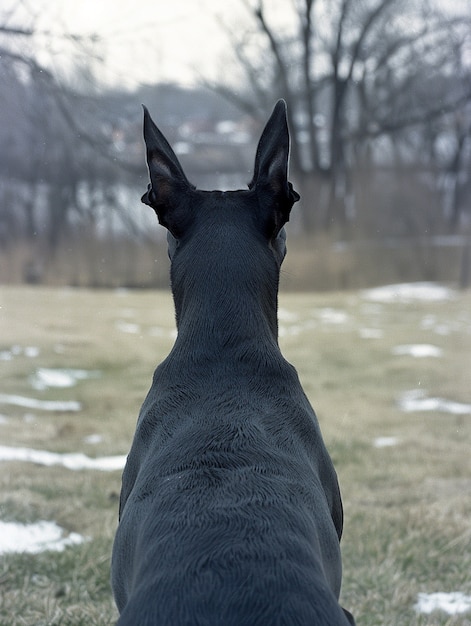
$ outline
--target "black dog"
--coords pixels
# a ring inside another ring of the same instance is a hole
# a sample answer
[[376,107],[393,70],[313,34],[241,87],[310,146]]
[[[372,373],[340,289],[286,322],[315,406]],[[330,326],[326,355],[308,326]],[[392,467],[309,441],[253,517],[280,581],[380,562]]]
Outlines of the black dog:
[[279,100],[263,132],[257,151],[254,176],[248,190],[228,192],[198,190],[189,183],[173,150],[145,110],[144,131],[151,184],[142,200],[156,211],[160,222],[167,228],[178,337],[168,357],[156,369],[151,388],[141,410],[134,439],[123,475],[119,524],[113,549],[112,584],[122,626],[343,626],[354,623],[352,616],[337,604],[341,582],[340,540],[344,518],[336,474],[322,439],[317,419],[302,389],[295,369],[282,357],[277,340],[277,297],[280,266],[285,254],[285,226],[292,206],[300,198],[287,179],[289,140],[285,103]]

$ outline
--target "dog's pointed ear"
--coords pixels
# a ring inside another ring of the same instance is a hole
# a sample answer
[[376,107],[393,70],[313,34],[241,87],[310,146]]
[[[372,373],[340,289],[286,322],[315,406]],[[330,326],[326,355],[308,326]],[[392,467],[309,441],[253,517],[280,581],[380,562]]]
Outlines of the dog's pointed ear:
[[249,184],[249,188],[255,190],[259,198],[259,207],[265,212],[267,235],[274,238],[289,219],[290,212],[293,204],[301,198],[288,180],[288,169],[290,140],[287,119],[286,102],[279,99],[263,131],[257,148],[253,179]]
[[151,182],[146,193],[142,196],[141,201],[154,209],[161,224],[167,228],[175,237],[179,236],[185,229],[191,217],[190,204],[186,200],[196,188],[188,182],[178,158],[162,133],[153,121],[147,109],[144,105],[144,121],[143,130],[146,147],[147,163]]

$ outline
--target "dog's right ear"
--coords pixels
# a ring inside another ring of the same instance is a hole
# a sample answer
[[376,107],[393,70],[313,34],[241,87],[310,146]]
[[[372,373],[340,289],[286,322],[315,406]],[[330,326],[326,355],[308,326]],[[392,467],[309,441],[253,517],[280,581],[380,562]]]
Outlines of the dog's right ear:
[[301,198],[288,180],[288,170],[290,139],[287,118],[286,102],[280,99],[276,104],[271,116],[263,131],[257,148],[253,178],[248,187],[254,190],[258,195],[266,233],[271,238],[275,238],[289,218],[292,205]]
[[143,130],[146,147],[147,163],[151,182],[146,193],[142,196],[141,201],[153,208],[157,215],[160,223],[169,230],[174,237],[178,238],[185,230],[191,220],[191,205],[190,198],[195,189],[188,181],[183,171],[182,167],[169,143],[153,121],[146,107],[143,104],[144,114],[144,123]]

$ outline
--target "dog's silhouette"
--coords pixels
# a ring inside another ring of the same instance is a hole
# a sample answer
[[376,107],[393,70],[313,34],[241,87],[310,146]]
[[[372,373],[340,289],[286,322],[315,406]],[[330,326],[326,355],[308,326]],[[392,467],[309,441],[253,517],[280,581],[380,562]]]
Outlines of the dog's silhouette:
[[292,207],[299,197],[287,179],[289,142],[285,102],[278,101],[258,144],[253,178],[247,190],[226,192],[197,190],[188,181],[172,149],[145,109],[144,132],[151,183],[142,200],[156,211],[159,221],[167,228],[178,336],[169,356],[157,368],[139,416],[135,436],[122,478],[120,521],[113,548],[112,585],[120,615],[119,626],[347,626],[355,621],[338,603],[341,581],[340,540],[343,522],[342,504],[336,474],[322,438],[316,417],[302,389],[295,369],[282,357],[277,341],[277,298],[280,267],[285,254],[285,225]]

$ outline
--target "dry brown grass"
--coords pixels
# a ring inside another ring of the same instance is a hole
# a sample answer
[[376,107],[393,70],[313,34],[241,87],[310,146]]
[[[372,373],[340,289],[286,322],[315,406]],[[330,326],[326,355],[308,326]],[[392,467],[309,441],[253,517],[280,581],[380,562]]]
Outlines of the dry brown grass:
[[[406,390],[421,388],[433,396],[470,404],[469,365],[471,345],[471,293],[460,293],[450,301],[383,304],[369,303],[356,292],[320,294],[281,294],[282,352],[296,367],[317,413],[338,472],[345,506],[343,601],[363,626],[466,626],[471,615],[452,617],[442,613],[418,616],[413,608],[418,592],[461,591],[471,596],[471,456],[471,415],[452,415],[443,411],[404,413],[397,406],[397,397]],[[14,345],[39,347],[39,356],[30,359],[21,351],[9,361],[0,361],[1,393],[51,399],[80,400],[84,407],[80,413],[54,413],[27,410],[9,404],[0,407],[9,422],[0,425],[0,444],[65,452],[82,451],[91,456],[125,454],[129,448],[139,407],[150,384],[153,370],[172,346],[173,308],[169,292],[151,292],[64,290],[4,287],[0,295],[0,352]],[[109,587],[109,559],[117,515],[117,496],[120,486],[120,472],[75,471],[16,462],[1,463],[2,501],[0,519],[8,521],[56,520],[64,528],[91,537],[91,541],[58,553],[3,555],[0,574],[0,625],[107,625],[116,618]],[[74,388],[33,391],[28,378],[39,367],[99,369],[102,377],[80,382]],[[391,354],[395,345],[429,343],[444,350],[441,358],[419,359]],[[373,446],[374,439],[385,436],[397,437],[398,445],[380,449]],[[382,330],[382,337],[367,340],[361,336],[364,329]],[[84,443],[84,437],[98,432],[104,439],[96,445]]]
[[[296,226],[290,227],[287,258],[283,266],[282,283],[291,291],[321,291],[350,290],[372,285],[423,280],[431,280],[459,283],[466,272],[463,268],[464,252],[463,245],[436,247],[431,240],[413,237],[391,241],[373,238],[366,232],[351,233],[347,242],[338,242],[332,233],[319,232],[306,236],[296,232]],[[46,248],[44,242],[12,241],[8,247],[0,248],[0,284],[41,284],[47,286],[70,286],[88,288],[115,288],[121,286],[137,288],[168,288],[168,267],[167,248],[164,229],[153,225],[147,241],[118,236],[103,238],[79,229],[61,242],[54,254]]]

